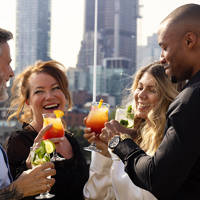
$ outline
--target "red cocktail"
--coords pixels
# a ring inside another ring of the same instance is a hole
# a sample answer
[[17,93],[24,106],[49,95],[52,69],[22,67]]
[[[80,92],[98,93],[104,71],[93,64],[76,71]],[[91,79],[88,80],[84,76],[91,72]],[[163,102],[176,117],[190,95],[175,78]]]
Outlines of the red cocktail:
[[93,103],[91,107],[90,113],[89,114],[86,120],[86,126],[91,128],[91,130],[97,134],[100,134],[105,122],[108,122],[108,104],[103,103],[99,109],[98,104],[99,103]]

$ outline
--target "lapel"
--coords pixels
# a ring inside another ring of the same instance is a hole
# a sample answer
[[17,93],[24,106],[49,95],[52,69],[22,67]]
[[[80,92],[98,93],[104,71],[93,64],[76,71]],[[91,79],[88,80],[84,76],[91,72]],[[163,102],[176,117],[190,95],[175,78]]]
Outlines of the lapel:
[[8,175],[10,179],[10,182],[14,181],[13,180],[10,170],[8,159],[6,154],[2,146],[1,145],[0,143],[0,148],[3,154],[5,162],[7,166],[8,170]]

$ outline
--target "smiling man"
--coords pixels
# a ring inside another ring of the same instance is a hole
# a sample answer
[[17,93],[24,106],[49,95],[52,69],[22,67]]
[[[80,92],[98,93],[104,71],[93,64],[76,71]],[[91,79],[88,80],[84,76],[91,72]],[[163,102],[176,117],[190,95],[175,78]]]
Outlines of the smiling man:
[[[188,81],[181,93],[177,97],[170,105],[167,114],[167,119],[165,133],[163,140],[155,154],[153,156],[149,156],[137,145],[130,139],[121,140],[115,141],[115,136],[111,138],[110,143],[115,144],[111,150],[118,155],[125,164],[125,170],[133,182],[140,187],[150,191],[160,200],[196,200],[200,198],[200,147],[199,143],[200,139],[199,129],[200,103],[200,5],[196,4],[186,4],[176,9],[171,13],[161,22],[158,34],[158,42],[162,49],[161,58],[161,62],[166,64],[165,69],[167,74],[173,77],[174,81]],[[105,125],[107,131],[115,135],[120,133],[119,125],[117,121],[112,121]]]

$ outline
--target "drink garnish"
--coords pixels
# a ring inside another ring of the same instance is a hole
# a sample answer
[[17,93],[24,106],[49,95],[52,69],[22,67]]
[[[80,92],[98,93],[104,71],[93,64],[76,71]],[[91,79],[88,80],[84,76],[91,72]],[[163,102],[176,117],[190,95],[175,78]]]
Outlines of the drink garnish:
[[51,141],[47,139],[48,140],[42,140],[41,144],[40,145],[35,151],[34,157],[33,158],[31,162],[35,165],[37,165],[41,164],[45,162],[49,162],[50,160],[50,154],[54,152],[55,150],[55,144]]
[[53,111],[57,118],[60,118],[64,116],[64,112],[60,110],[55,110]]
[[100,99],[98,106],[98,108],[101,108],[103,101],[103,99]]
[[132,107],[132,105],[130,105],[127,107],[126,114],[126,118],[128,119],[121,119],[120,122],[121,125],[127,128],[133,128],[134,124],[134,115]]
[[56,148],[55,149],[55,145],[51,140],[47,139],[42,141],[44,144],[46,153],[50,154],[54,152]]

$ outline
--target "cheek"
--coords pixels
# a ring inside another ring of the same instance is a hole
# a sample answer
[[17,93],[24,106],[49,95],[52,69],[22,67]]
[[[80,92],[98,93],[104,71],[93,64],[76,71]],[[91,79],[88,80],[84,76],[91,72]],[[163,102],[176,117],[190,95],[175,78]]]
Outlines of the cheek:
[[156,106],[159,101],[160,97],[159,99],[159,95],[155,94],[156,95],[152,95],[150,98],[150,101],[152,105],[152,108]]
[[58,96],[60,100],[60,105],[64,110],[66,103],[67,105],[67,101],[65,97],[64,93],[60,92],[59,91]]
[[136,104],[138,100],[138,92],[134,92],[133,95],[133,99]]

